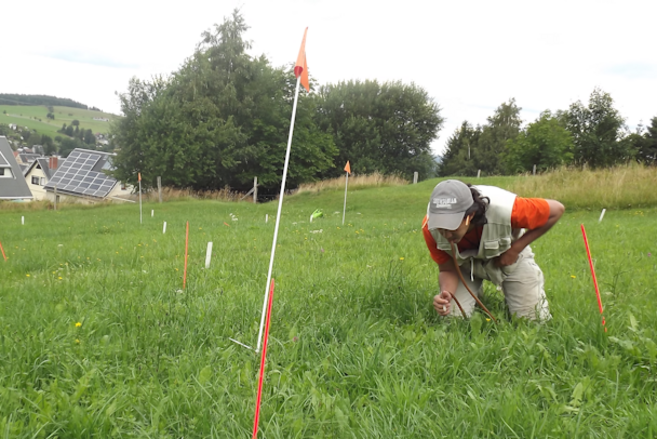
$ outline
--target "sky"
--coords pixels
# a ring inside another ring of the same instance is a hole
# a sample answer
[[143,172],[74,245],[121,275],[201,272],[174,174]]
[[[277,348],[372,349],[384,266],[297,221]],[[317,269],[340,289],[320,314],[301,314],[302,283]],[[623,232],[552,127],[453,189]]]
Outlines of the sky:
[[43,94],[67,98],[120,115],[119,93],[125,92],[131,77],[147,80],[176,71],[194,51],[203,31],[210,29],[239,8],[249,28],[244,37],[252,42],[251,56],[265,55],[275,67],[295,62],[305,27],[309,27],[306,48],[310,76],[320,84],[351,80],[399,81],[423,88],[438,105],[445,122],[431,150],[440,155],[447,140],[465,119],[473,125],[484,124],[499,105],[514,97],[526,124],[535,121],[543,110],[564,110],[577,100],[586,104],[595,86],[610,94],[630,130],[657,117],[657,61],[654,32],[655,0],[554,0],[549,2],[498,0],[423,1],[299,0],[242,0],[165,2],[148,0],[115,0],[111,2],[24,0],[3,6],[0,51],[0,93]]

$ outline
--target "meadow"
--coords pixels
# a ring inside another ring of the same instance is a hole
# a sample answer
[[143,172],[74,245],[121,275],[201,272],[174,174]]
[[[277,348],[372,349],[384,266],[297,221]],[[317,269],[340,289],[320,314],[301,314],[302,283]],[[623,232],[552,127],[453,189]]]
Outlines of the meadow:
[[[412,185],[350,189],[345,226],[341,225],[343,189],[310,190],[285,198],[273,276],[276,282],[260,423],[261,438],[431,438],[454,437],[504,438],[619,437],[646,438],[657,437],[657,307],[655,301],[657,270],[657,209],[653,206],[608,209],[601,223],[595,202],[587,208],[587,192],[580,193],[579,203],[564,201],[568,212],[550,232],[532,245],[545,276],[553,320],[540,324],[509,319],[500,293],[487,284],[484,302],[499,320],[497,325],[478,312],[469,321],[440,319],[430,305],[437,288],[438,268],[430,258],[420,228],[431,191],[438,179]],[[256,343],[271,247],[277,203],[254,204],[203,200],[144,203],[144,221],[140,226],[138,205],[88,207],[72,206],[56,211],[0,210],[0,239],[9,260],[0,262],[0,436],[10,438],[85,437],[222,438],[250,437],[253,420],[260,355],[229,341],[231,337],[253,347]],[[604,303],[607,331],[603,331],[580,229],[582,222],[586,227]],[[182,289],[186,221],[190,224],[187,287]],[[483,184],[526,185],[521,178],[504,180],[480,179]],[[215,243],[211,268],[203,268],[207,241]],[[325,216],[308,223],[309,215],[320,208]]]
[[[22,106],[0,105],[0,123],[9,124],[15,124],[23,128],[27,126],[30,130],[35,130],[41,135],[47,135],[53,138],[62,135],[56,131],[60,129],[65,122],[69,126],[73,120],[80,120],[80,128],[91,129],[93,133],[108,133],[111,121],[117,118],[118,116],[108,113],[101,112],[69,107],[55,106],[54,109],[55,120],[47,119],[48,110],[46,106]],[[108,118],[110,122],[98,121],[92,120],[95,118]]]

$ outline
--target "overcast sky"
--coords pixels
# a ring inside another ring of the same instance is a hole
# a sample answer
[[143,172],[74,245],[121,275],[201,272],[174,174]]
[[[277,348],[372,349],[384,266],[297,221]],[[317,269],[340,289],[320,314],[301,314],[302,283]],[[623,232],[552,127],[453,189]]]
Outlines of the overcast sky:
[[306,49],[310,73],[321,85],[350,79],[412,82],[425,89],[441,108],[445,123],[433,148],[436,153],[442,151],[446,140],[464,120],[482,125],[500,104],[514,97],[526,123],[534,121],[542,110],[566,109],[578,99],[585,103],[596,85],[611,95],[630,128],[657,116],[657,64],[655,28],[656,0],[555,0],[547,2],[496,0],[449,1],[243,0],[165,2],[148,0],[93,2],[77,0],[63,2],[25,0],[2,6],[0,93],[44,94],[67,98],[117,114],[121,113],[116,92],[125,92],[130,77],[146,78],[175,71],[193,52],[203,33],[239,7],[250,28],[245,37],[253,42],[252,55],[265,54],[275,67],[295,61],[305,26],[309,27]]

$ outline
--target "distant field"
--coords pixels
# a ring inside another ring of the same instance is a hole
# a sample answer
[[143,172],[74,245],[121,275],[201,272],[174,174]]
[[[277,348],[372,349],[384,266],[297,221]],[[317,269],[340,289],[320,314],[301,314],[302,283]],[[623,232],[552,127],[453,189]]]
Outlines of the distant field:
[[[598,222],[600,212],[570,209],[551,231],[532,246],[544,272],[553,321],[543,324],[509,321],[501,295],[489,284],[483,301],[501,321],[496,326],[478,311],[470,321],[444,321],[431,308],[431,298],[437,291],[438,268],[430,258],[420,228],[435,179],[411,185],[349,191],[346,224],[341,225],[343,189],[313,191],[285,198],[274,269],[276,284],[260,422],[261,438],[498,438],[655,437],[657,433],[657,318],[655,302],[657,267],[657,208],[608,209],[603,222]],[[230,341],[230,337],[255,346],[265,286],[277,203],[260,204],[207,201],[145,203],[143,225],[139,224],[139,206],[69,207],[56,211],[0,211],[0,238],[9,260],[0,260],[0,433],[11,438],[81,437],[224,438],[250,437],[260,357]],[[586,225],[605,308],[608,332],[603,332],[579,224]],[[182,288],[186,220],[190,222],[187,288]],[[203,268],[207,241],[215,242],[211,269]],[[309,214],[321,207],[325,216],[309,223]],[[488,184],[514,183],[508,179],[481,179]]]
[[[75,119],[79,120],[81,128],[90,129],[95,133],[108,133],[111,122],[120,117],[113,114],[101,112],[68,107],[54,106],[55,120],[51,120],[46,117],[48,110],[45,106],[20,106],[0,105],[0,123],[11,124],[15,124],[22,127],[26,126],[30,129],[35,129],[40,134],[45,134],[53,137],[60,134],[56,132],[61,128],[65,122],[68,126]],[[93,118],[108,118],[110,122],[94,121]],[[8,114],[3,114],[5,110]]]

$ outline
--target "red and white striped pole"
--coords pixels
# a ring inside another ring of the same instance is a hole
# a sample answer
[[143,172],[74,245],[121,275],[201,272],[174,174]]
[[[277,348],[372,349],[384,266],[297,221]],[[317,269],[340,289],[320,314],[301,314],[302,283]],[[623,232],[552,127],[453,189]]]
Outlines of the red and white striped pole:
[[261,359],[259,381],[257,395],[252,439],[256,439],[258,431],[259,417],[262,391],[266,357],[268,336],[270,324],[271,313],[274,291],[274,279],[272,278],[269,292],[267,312],[266,317],[266,321]]

